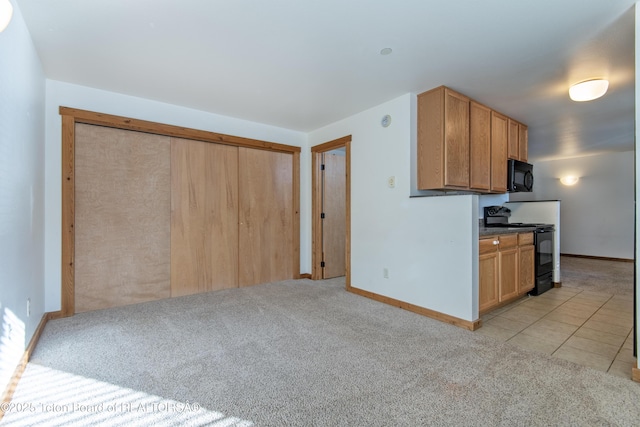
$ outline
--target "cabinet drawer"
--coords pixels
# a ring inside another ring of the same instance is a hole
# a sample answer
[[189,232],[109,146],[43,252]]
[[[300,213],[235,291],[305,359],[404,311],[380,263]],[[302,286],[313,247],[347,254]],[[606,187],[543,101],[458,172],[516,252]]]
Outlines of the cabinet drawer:
[[503,235],[499,237],[500,245],[499,243],[500,250],[502,250],[515,247],[518,245],[518,235],[516,234],[511,234],[509,235]]
[[518,234],[518,245],[521,246],[529,245],[533,245],[533,233],[531,232],[529,233]]
[[498,237],[490,237],[492,238],[487,238],[479,240],[479,253],[480,255],[489,253],[496,252],[498,248],[498,244],[493,242],[499,242],[499,241]]

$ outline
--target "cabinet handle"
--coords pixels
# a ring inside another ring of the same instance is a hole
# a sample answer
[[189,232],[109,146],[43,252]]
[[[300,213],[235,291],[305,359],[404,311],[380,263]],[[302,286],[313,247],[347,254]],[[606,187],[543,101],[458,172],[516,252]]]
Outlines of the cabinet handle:
[[498,245],[500,243],[499,240],[494,240],[493,243],[493,245]]

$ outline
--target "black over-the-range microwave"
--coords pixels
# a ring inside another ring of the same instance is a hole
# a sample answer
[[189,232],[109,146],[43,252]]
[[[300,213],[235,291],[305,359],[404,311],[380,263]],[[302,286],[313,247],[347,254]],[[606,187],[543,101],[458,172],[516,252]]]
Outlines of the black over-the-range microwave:
[[531,164],[516,160],[510,159],[508,161],[508,171],[507,175],[508,177],[507,188],[508,192],[532,192],[534,180],[533,175],[533,165]]

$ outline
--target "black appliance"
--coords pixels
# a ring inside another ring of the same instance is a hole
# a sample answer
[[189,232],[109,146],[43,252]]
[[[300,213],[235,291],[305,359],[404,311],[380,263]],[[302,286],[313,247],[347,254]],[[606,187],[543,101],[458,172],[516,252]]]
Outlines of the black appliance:
[[556,228],[551,224],[523,223],[511,223],[508,221],[511,214],[510,209],[500,206],[489,206],[484,208],[484,224],[485,228],[496,227],[521,228],[535,228],[534,233],[535,257],[535,288],[528,294],[536,296],[541,294],[547,291],[553,287],[554,247],[553,235]]
[[508,160],[507,181],[507,188],[508,192],[532,192],[534,182],[533,173],[533,165],[531,164],[516,160],[510,159]]

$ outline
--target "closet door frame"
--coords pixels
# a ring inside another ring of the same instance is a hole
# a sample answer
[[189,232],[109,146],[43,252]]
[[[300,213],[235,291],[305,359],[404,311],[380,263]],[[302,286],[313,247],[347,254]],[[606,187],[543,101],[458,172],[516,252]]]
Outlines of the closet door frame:
[[293,278],[300,278],[300,156],[301,148],[277,143],[252,139],[159,123],[61,106],[58,111],[62,118],[62,231],[61,317],[72,316],[75,312],[75,284],[74,280],[75,238],[75,125],[79,123],[95,125],[213,143],[288,153],[292,155],[293,169],[292,181],[294,198],[293,203],[294,269]]

